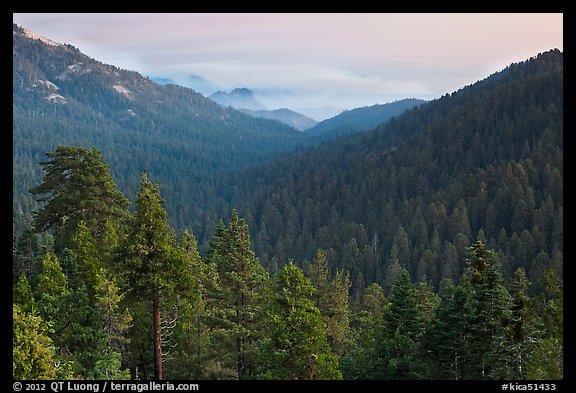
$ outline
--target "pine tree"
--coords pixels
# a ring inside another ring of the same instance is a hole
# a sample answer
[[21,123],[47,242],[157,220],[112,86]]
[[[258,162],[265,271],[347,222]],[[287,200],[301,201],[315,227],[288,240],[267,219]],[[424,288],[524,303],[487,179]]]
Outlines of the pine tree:
[[472,317],[471,296],[470,284],[464,280],[455,287],[451,280],[446,280],[441,291],[441,302],[437,310],[436,317],[432,322],[427,334],[425,346],[435,364],[436,378],[443,379],[461,380],[465,377],[464,370],[469,362],[467,348],[470,321]]
[[79,221],[83,220],[89,228],[94,238],[99,243],[102,238],[105,224],[111,220],[118,220],[126,216],[129,203],[122,193],[118,191],[117,187],[109,173],[108,165],[104,161],[99,150],[94,147],[91,151],[80,147],[58,146],[54,152],[46,153],[49,160],[39,163],[46,172],[42,184],[29,190],[34,195],[41,195],[37,200],[45,203],[40,210],[35,213],[34,224],[38,232],[52,228],[56,230],[56,251],[60,251],[71,233],[76,227]]
[[544,274],[541,281],[541,285],[545,290],[535,298],[536,305],[535,306],[536,320],[535,322],[541,333],[536,340],[534,351],[531,355],[526,368],[528,379],[558,380],[563,379],[563,283],[559,278],[557,272],[552,269],[548,269]]
[[86,285],[90,296],[95,299],[98,290],[103,284],[103,280],[104,270],[99,255],[97,244],[88,227],[84,221],[79,221],[72,236],[69,245],[69,249],[76,260],[80,281]]
[[48,380],[57,378],[57,370],[54,366],[55,354],[55,350],[51,340],[46,333],[46,329],[41,317],[28,313],[22,311],[19,305],[13,304],[13,340],[12,367],[13,379],[18,380]]
[[536,330],[534,324],[534,316],[531,309],[531,300],[527,293],[529,285],[524,269],[518,268],[515,273],[512,281],[510,285],[510,293],[512,297],[511,320],[509,331],[511,350],[515,366],[513,375],[518,379],[526,379],[527,372],[526,365],[529,359],[529,354],[533,351],[532,344],[535,338]]
[[213,312],[214,327],[213,341],[216,351],[220,356],[219,361],[225,369],[234,370],[236,378],[243,379],[252,376],[255,372],[253,364],[255,342],[261,335],[261,305],[266,302],[266,286],[270,286],[269,277],[257,258],[251,248],[248,227],[244,220],[239,218],[237,212],[233,210],[230,222],[227,228],[220,222],[210,243],[210,249],[207,257],[208,263],[214,266],[218,275],[218,282],[214,285],[211,295],[214,301]]
[[106,335],[106,352],[115,351],[119,353],[124,350],[125,345],[128,341],[126,335],[132,323],[133,318],[128,307],[123,304],[123,300],[126,294],[120,288],[116,281],[109,273],[105,273],[97,288],[98,295],[96,299],[94,307],[100,318]]
[[259,377],[265,379],[341,379],[342,375],[338,368],[338,360],[331,350],[326,337],[327,328],[319,310],[312,301],[314,290],[312,283],[303,275],[302,270],[290,261],[280,271],[275,279],[276,293],[268,310],[267,320],[268,324],[268,335],[261,340],[259,361],[260,365]]
[[191,272],[190,278],[193,279],[187,291],[180,294],[171,302],[172,312],[177,318],[172,325],[171,331],[167,329],[165,334],[171,350],[166,359],[166,365],[170,367],[166,376],[171,379],[201,379],[206,378],[207,365],[210,360],[209,343],[209,328],[208,323],[210,318],[209,301],[209,289],[213,287],[213,283],[216,274],[214,269],[206,264],[200,256],[196,238],[190,231],[184,230],[178,245],[186,268]]
[[376,283],[372,283],[365,290],[358,309],[350,315],[350,327],[349,340],[346,353],[342,358],[340,363],[344,379],[371,379],[375,378],[374,372],[376,368],[375,360],[375,350],[377,339],[377,333],[379,334],[382,327],[383,317],[383,313],[387,305],[387,301],[380,285]]
[[339,357],[345,353],[348,342],[349,326],[349,290],[351,285],[349,276],[349,272],[345,272],[341,270],[337,270],[331,283],[332,310],[328,313],[323,314],[328,317],[326,321],[329,328],[329,342],[333,350]]
[[321,312],[327,310],[331,305],[329,296],[330,276],[328,266],[326,253],[322,250],[317,250],[313,261],[308,268],[308,275],[315,289],[314,294],[314,302]]
[[84,352],[89,357],[89,349],[75,346],[75,342],[81,342],[85,339],[84,332],[78,329],[80,318],[91,317],[91,310],[86,308],[86,291],[76,290],[71,290],[68,280],[61,266],[59,258],[55,255],[50,246],[46,246],[41,262],[41,268],[38,274],[36,287],[33,292],[37,306],[39,315],[43,321],[50,326],[50,331],[46,332],[58,350],[57,361],[63,366],[58,370],[59,378],[82,374],[82,360],[77,360],[77,355]]
[[506,340],[506,330],[510,320],[510,308],[509,295],[503,284],[499,258],[493,250],[486,250],[485,246],[481,241],[477,241],[473,246],[469,248],[468,270],[464,279],[470,280],[472,293],[471,302],[473,312],[470,322],[470,333],[467,346],[470,359],[469,366],[465,377],[473,379],[494,379],[510,377],[509,365],[506,360],[510,357],[504,344]]
[[379,333],[376,351],[377,361],[375,377],[381,379],[419,379],[424,376],[425,368],[422,359],[421,338],[424,331],[415,288],[411,281],[407,269],[402,269],[399,277],[391,290],[390,305],[383,314],[383,325]]
[[35,233],[31,228],[27,228],[18,239],[13,254],[13,277],[14,281],[18,280],[21,274],[25,274],[28,278],[32,278],[37,274],[39,269],[38,262],[38,241],[39,235]]
[[314,294],[314,301],[321,313],[328,327],[328,339],[334,352],[341,356],[345,350],[347,333],[349,328],[349,311],[348,302],[350,283],[349,274],[342,271],[338,270],[332,280],[330,278],[326,254],[323,250],[318,250],[313,261],[308,268],[308,274],[315,289]]
[[69,310],[68,315],[70,322],[64,332],[61,343],[67,346],[74,355],[77,361],[76,371],[85,377],[91,377],[95,366],[99,362],[106,362],[116,352],[123,351],[125,341],[124,336],[131,322],[131,316],[127,309],[119,306],[123,295],[113,277],[103,266],[99,248],[90,230],[84,221],[79,221],[69,241],[69,247],[63,251],[62,265],[67,276],[70,293],[64,305]]
[[389,294],[394,284],[398,279],[400,275],[403,268],[400,264],[397,258],[389,260],[386,269],[385,278],[382,287],[385,293],[385,294]]
[[63,300],[70,292],[67,286],[67,279],[63,272],[56,255],[52,251],[47,251],[42,260],[42,269],[40,273],[36,292],[38,299],[38,304],[41,315],[46,320],[51,321],[58,320],[67,316],[61,314],[62,310],[61,307]]
[[423,323],[427,326],[431,321],[435,319],[437,309],[441,301],[438,295],[434,291],[432,287],[429,283],[420,282],[415,287],[416,291],[416,295],[418,302],[418,307],[420,312],[420,316]]
[[[400,225],[392,243],[392,248],[390,258],[392,260],[397,259],[399,264],[404,268],[409,269],[411,266],[411,253],[412,245],[407,233],[402,225]],[[392,252],[393,249],[396,252]]]
[[37,311],[31,287],[28,280],[24,274],[22,274],[13,288],[13,304],[17,304],[23,312],[29,313],[33,313]]
[[145,171],[141,178],[137,200],[134,221],[126,240],[119,253],[119,261],[122,265],[127,284],[139,301],[145,300],[152,303],[153,340],[154,354],[154,379],[159,380],[163,379],[162,345],[161,326],[161,309],[163,302],[179,291],[183,290],[179,285],[187,281],[178,277],[190,274],[183,264],[182,259],[178,252],[173,234],[166,220],[166,212],[162,207],[163,201],[160,196],[159,186],[149,181]]
[[94,369],[94,371],[90,377],[90,379],[99,380],[130,380],[130,374],[129,369],[121,370],[121,357],[120,353],[112,351],[106,354],[104,358],[96,362]]

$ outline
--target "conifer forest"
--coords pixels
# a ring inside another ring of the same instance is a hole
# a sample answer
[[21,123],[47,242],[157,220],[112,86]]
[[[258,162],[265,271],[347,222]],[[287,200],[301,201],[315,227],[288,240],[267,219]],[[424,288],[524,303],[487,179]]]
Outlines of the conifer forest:
[[[138,74],[103,65],[70,46],[53,47],[28,39],[14,26],[13,169],[13,379],[26,380],[563,380],[563,53],[557,49],[541,53],[440,98],[418,104],[368,130],[323,137],[296,130],[275,121],[251,117],[233,109],[221,107],[187,88],[157,85]],[[53,80],[68,104],[43,98],[50,86],[38,80]],[[104,86],[116,77],[134,93],[132,99]],[[63,66],[78,61],[92,72],[62,74]]]

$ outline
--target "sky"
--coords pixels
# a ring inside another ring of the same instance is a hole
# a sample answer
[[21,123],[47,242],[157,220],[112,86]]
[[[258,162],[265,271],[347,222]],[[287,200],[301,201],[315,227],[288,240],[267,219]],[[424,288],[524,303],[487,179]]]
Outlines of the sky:
[[563,49],[563,13],[497,13],[493,14],[363,13],[195,13],[185,14],[151,13],[131,14],[15,13],[12,18],[15,23],[54,41],[73,45],[85,54],[102,62],[138,72],[153,79],[164,78],[196,90],[207,96],[218,90],[228,91],[242,86],[254,90],[257,99],[270,109],[285,107],[319,120],[336,115],[346,109],[385,103],[407,98],[434,99],[482,79],[512,63],[522,61],[554,48]]

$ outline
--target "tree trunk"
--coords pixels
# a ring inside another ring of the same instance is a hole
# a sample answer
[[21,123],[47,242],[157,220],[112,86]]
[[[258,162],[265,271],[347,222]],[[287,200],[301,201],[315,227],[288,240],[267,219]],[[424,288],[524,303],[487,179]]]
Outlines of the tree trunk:
[[160,325],[160,311],[159,300],[156,298],[154,298],[153,303],[153,321],[154,343],[154,380],[163,380],[162,352],[161,332]]

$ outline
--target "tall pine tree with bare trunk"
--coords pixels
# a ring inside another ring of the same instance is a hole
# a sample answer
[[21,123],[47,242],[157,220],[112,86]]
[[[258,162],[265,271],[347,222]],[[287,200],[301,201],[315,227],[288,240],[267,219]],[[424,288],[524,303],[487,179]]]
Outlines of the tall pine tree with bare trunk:
[[178,250],[174,234],[171,230],[166,220],[167,213],[162,206],[163,202],[161,198],[158,184],[150,182],[145,171],[141,179],[133,223],[126,241],[119,253],[119,261],[122,265],[126,284],[130,287],[137,298],[146,301],[151,301],[152,305],[153,339],[154,351],[154,379],[163,380],[161,313],[162,304],[172,295],[185,288],[178,288],[191,280],[179,279],[183,276],[191,274]]

